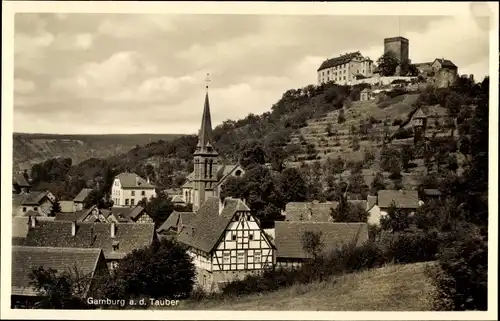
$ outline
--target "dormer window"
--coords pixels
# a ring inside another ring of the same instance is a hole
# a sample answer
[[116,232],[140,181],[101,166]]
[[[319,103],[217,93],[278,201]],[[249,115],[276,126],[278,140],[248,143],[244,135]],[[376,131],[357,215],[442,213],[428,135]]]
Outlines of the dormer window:
[[112,245],[113,251],[117,251],[119,248],[119,241],[113,241]]

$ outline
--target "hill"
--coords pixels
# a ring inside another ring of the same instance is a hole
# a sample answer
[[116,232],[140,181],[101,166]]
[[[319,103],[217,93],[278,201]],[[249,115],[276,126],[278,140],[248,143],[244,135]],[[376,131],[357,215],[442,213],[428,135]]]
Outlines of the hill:
[[45,134],[13,133],[13,161],[14,171],[30,170],[33,165],[55,157],[71,158],[74,165],[90,158],[107,158],[118,154],[122,154],[127,152],[138,145],[144,145],[153,141],[163,140],[169,141],[182,136],[177,134],[121,134],[99,135],[67,135]]
[[331,311],[422,311],[431,309],[429,297],[433,294],[433,287],[425,274],[425,268],[429,263],[418,263],[405,265],[391,265],[376,269],[346,275],[325,281],[291,287],[271,293],[238,297],[225,301],[220,300],[188,301],[181,302],[178,309],[209,310],[304,310]]

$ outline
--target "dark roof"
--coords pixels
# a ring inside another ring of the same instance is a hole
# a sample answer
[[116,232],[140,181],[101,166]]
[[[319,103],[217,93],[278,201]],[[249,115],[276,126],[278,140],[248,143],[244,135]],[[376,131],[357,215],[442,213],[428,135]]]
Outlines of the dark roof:
[[386,38],[384,39],[384,43],[389,42],[399,41],[404,42],[408,42],[410,41],[406,38],[399,36],[395,37]]
[[199,140],[197,146],[196,152],[208,152],[216,154],[212,147],[211,141],[212,143],[212,127],[210,109],[208,91],[205,96],[204,106],[199,134],[198,137]]
[[447,59],[442,59],[436,58],[434,62],[437,60],[438,61],[439,61],[443,69],[444,68],[450,68],[454,69],[458,67],[451,61]]
[[122,188],[133,188],[138,189],[142,188],[146,189],[155,188],[155,186],[149,183],[144,179],[134,173],[129,173],[125,172],[120,174],[115,178],[119,179]]
[[378,206],[384,208],[390,207],[392,202],[394,201],[397,207],[401,208],[405,208],[412,209],[418,208],[418,191],[404,190],[398,191],[400,190],[378,190]]
[[165,222],[157,229],[157,232],[161,232],[171,230],[169,229],[174,228],[176,229],[183,226],[189,226],[192,219],[195,215],[195,213],[191,212],[183,212],[173,211],[169,216]]
[[16,295],[37,296],[37,291],[30,283],[29,273],[41,266],[47,269],[51,268],[61,272],[73,273],[75,265],[81,275],[89,275],[92,277],[95,272],[99,259],[102,259],[102,249],[70,248],[38,247],[12,246],[12,282],[11,286],[12,290],[11,294]]
[[20,187],[29,187],[31,186],[24,176],[23,174],[16,174],[14,175],[13,176],[13,184],[15,184]]
[[191,221],[190,227],[183,229],[178,237],[178,241],[187,245],[201,250],[207,253],[211,252],[215,246],[236,212],[242,211],[245,212],[251,212],[247,205],[238,199],[226,198],[224,202],[224,207],[220,215],[219,212],[219,199],[215,197],[209,197],[203,204],[194,216]]
[[56,221],[61,221],[82,222],[88,215],[91,211],[91,209],[86,209],[74,212],[56,213],[55,220]]
[[325,60],[318,69],[318,71],[343,64],[348,63],[354,58],[362,55],[361,54],[358,50],[357,52],[354,52],[343,55],[333,58]]
[[315,232],[321,232],[321,239],[324,245],[323,251],[328,252],[337,248],[343,245],[352,244],[354,241],[357,246],[368,240],[368,231],[366,223],[341,223],[319,222],[275,222],[275,243],[277,250],[277,257],[282,258],[289,258],[304,259],[309,257],[303,248],[302,237],[306,231]]
[[92,189],[84,188],[79,193],[73,200],[75,202],[84,202],[85,200],[92,191]]
[[134,207],[113,207],[111,208],[111,212],[119,219],[131,220],[135,220],[140,214],[144,212],[144,208],[141,206],[136,206]]
[[[72,237],[72,222],[64,221],[56,221],[48,222],[40,220],[34,228],[30,228],[24,245],[29,246],[65,247],[78,248],[102,248],[107,259],[113,257],[120,258],[133,250],[147,246],[152,243],[155,231],[153,223],[125,223],[115,224],[115,238],[111,238],[111,223],[91,223],[83,222],[77,223],[76,235]],[[112,241],[119,241],[119,249],[115,252],[112,247]]]
[[23,196],[21,196],[21,205],[40,205],[40,203],[45,197],[49,198],[46,192],[34,191],[31,192],[26,194],[19,194]]

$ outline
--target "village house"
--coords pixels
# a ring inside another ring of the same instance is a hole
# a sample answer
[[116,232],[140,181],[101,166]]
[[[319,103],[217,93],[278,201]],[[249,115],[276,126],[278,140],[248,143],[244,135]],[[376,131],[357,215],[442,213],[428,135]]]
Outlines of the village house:
[[[213,147],[211,140],[212,130],[208,94],[206,93],[199,139],[194,156],[194,170],[192,174],[193,192],[193,212],[186,215],[172,216],[171,220],[166,222],[163,231],[175,231],[177,235],[177,241],[187,246],[188,254],[193,258],[196,269],[196,284],[207,291],[219,291],[225,283],[253,274],[260,273],[266,269],[273,267],[275,262],[275,249],[271,242],[246,204],[240,199],[227,198],[223,200],[219,197],[221,177],[217,177],[221,170],[217,165],[218,154]],[[224,175],[229,175],[238,169],[234,167]]]
[[149,178],[146,180],[134,173],[124,172],[115,177],[111,191],[111,197],[116,207],[134,207],[144,198],[150,200],[151,198],[156,196],[155,186],[150,183]]
[[290,221],[288,222],[275,222],[275,245],[277,249],[276,256],[276,266],[281,267],[290,268],[297,267],[312,258],[312,254],[307,252],[303,246],[303,237],[306,232],[319,233],[321,241],[324,246],[322,250],[324,255],[345,245],[358,246],[362,244],[368,240],[368,231],[366,223],[344,223],[322,222],[310,222]]
[[74,212],[75,210],[75,206],[73,200],[61,200],[59,202],[61,210],[60,212],[65,213]]
[[387,215],[389,208],[394,204],[398,209],[403,210],[409,215],[413,215],[419,206],[422,204],[418,196],[418,191],[408,190],[379,190],[377,194],[377,203],[372,206],[368,211],[369,213],[368,223],[372,224],[379,225],[381,217]]
[[[332,211],[338,207],[339,203],[338,201],[322,202],[315,201],[311,202],[291,202],[286,204],[284,213],[286,222],[298,222],[302,221],[307,222],[333,222]],[[364,200],[347,200],[348,204],[359,207],[362,209],[367,210],[367,202]]]
[[73,209],[74,211],[78,211],[83,210],[84,206],[84,203],[87,198],[92,191],[92,189],[87,188],[83,188],[73,200]]
[[29,226],[30,226],[23,245],[28,246],[68,248],[89,248],[102,249],[106,263],[110,270],[114,270],[117,266],[120,260],[135,249],[139,249],[150,245],[157,240],[154,224],[142,223],[144,224],[128,223],[94,223],[71,221],[39,221],[33,218]]
[[451,61],[443,58],[441,59],[435,59],[432,64],[432,68],[434,73],[434,84],[439,88],[443,88],[448,87],[454,84],[458,77],[458,67]]
[[369,57],[363,57],[361,53],[359,51],[355,52],[347,53],[338,57],[325,60],[320,66],[317,71],[318,86],[332,81],[338,84],[343,85],[348,85],[352,81],[363,78],[368,78],[372,76],[374,67],[373,62]]
[[140,206],[136,206],[134,207],[112,207],[110,210],[113,215],[119,222],[142,223],[154,223],[153,218],[149,215],[144,207]]
[[41,267],[45,269],[53,269],[60,273],[65,272],[77,277],[79,275],[84,283],[83,293],[82,294],[84,298],[94,295],[100,278],[109,274],[102,250],[97,248],[64,248],[46,247],[12,246],[12,266],[11,301],[11,308],[30,308],[41,299],[38,292],[31,283],[30,274],[34,269]]
[[32,191],[28,193],[14,194],[12,196],[12,216],[28,216],[33,212],[40,216],[48,216],[52,209],[54,197],[50,192]]
[[360,93],[360,101],[367,101],[371,99],[372,99],[371,90],[368,88],[364,88]]

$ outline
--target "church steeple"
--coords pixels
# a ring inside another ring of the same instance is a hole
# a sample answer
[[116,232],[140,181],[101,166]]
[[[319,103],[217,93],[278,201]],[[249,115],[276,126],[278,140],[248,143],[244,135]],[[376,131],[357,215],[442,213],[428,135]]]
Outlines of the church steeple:
[[218,155],[213,146],[212,129],[210,107],[208,93],[208,81],[209,83],[208,74],[207,75],[206,83],[207,82],[205,99],[200,130],[198,137],[198,142],[194,156],[194,197],[193,210],[196,212],[204,202],[207,194],[214,196],[214,190],[217,183],[217,159]]

